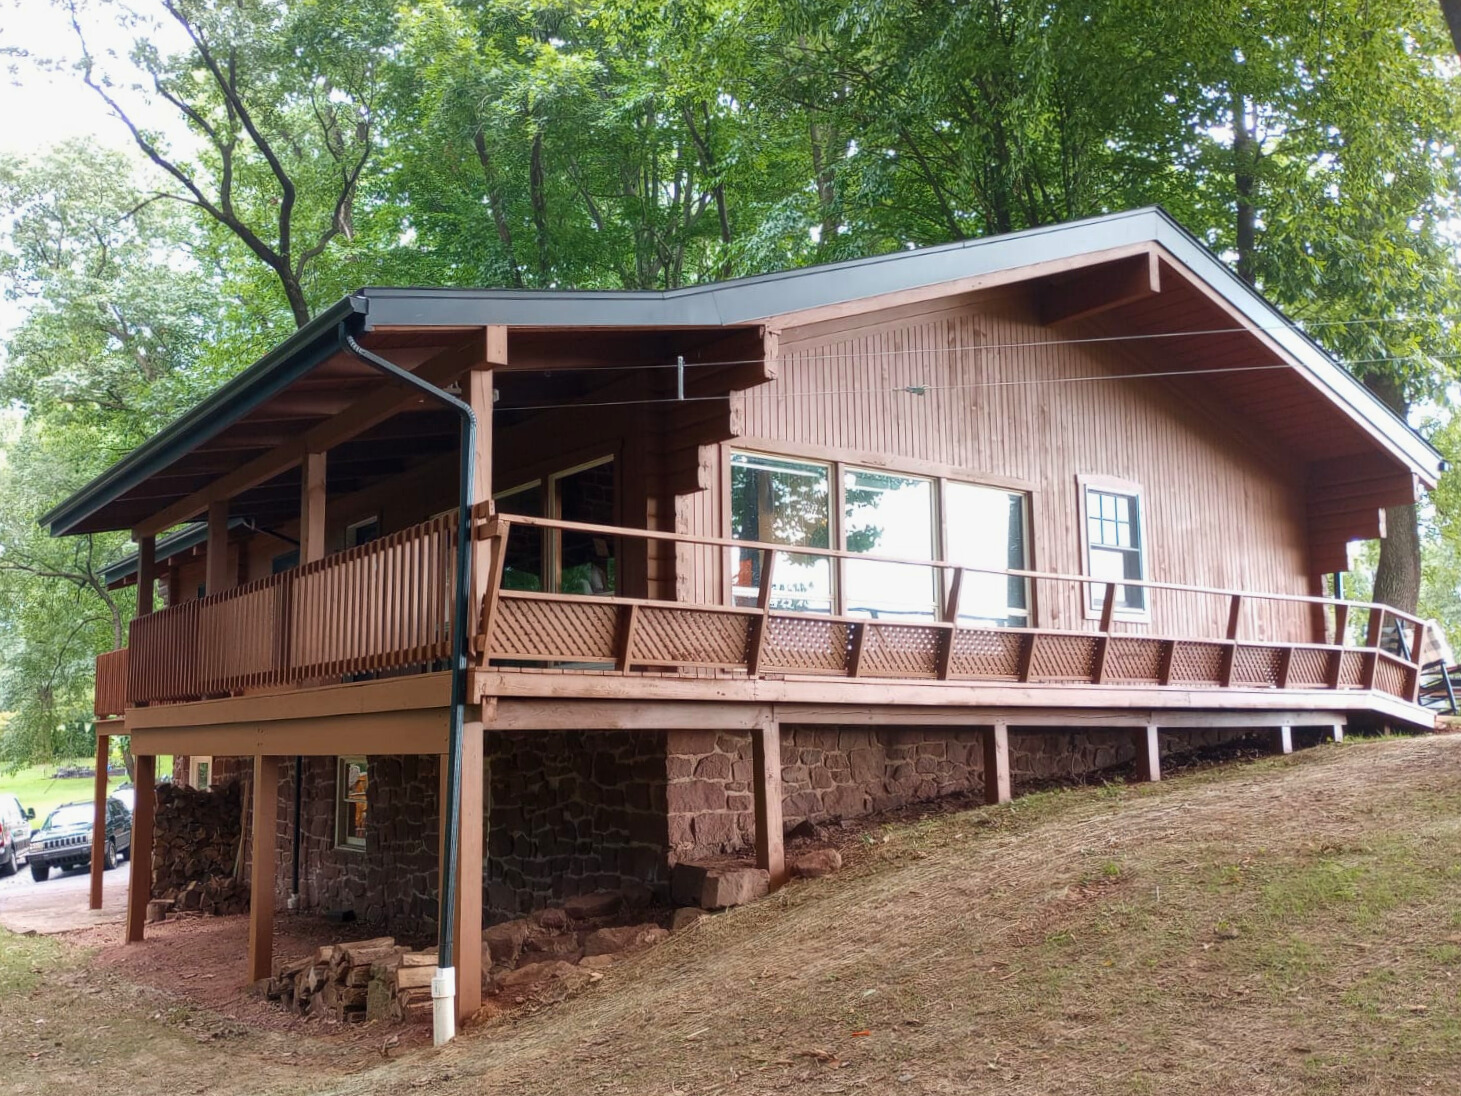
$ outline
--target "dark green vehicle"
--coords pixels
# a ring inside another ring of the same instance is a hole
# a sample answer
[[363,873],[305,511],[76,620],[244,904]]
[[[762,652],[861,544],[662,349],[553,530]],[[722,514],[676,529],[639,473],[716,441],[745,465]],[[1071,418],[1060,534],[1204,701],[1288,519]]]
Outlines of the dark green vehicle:
[[[28,858],[32,876],[36,882],[46,881],[53,867],[64,870],[89,866],[91,856],[94,804],[89,801],[81,801],[56,807],[32,836]],[[108,870],[130,852],[131,815],[119,800],[110,797],[106,804],[106,820],[103,864]]]

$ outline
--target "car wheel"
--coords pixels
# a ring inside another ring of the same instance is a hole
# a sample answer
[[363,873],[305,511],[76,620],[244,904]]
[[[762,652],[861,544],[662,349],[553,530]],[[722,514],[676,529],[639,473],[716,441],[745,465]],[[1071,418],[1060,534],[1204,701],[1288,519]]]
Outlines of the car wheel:
[[108,839],[105,847],[103,863],[104,870],[111,870],[115,868],[117,863],[117,855],[114,839]]
[[46,863],[32,863],[30,866],[31,875],[36,882],[44,882],[48,878],[50,870],[50,865]]
[[17,859],[14,845],[12,844],[7,851],[7,857],[4,864],[0,864],[0,876],[10,876],[15,874],[18,869]]

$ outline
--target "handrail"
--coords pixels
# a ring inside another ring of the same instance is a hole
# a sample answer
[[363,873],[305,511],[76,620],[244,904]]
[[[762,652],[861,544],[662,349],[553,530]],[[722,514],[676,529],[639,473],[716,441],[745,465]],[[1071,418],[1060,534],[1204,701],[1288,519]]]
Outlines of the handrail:
[[[498,523],[638,539],[662,541],[713,547],[724,547],[880,563],[929,567],[1035,580],[1066,581],[1089,585],[1096,584],[1190,593],[1220,597],[1251,599],[1376,611],[1415,625],[1425,625],[1423,619],[1381,603],[1303,595],[1227,589],[1148,580],[1112,580],[1083,575],[1020,569],[987,568],[948,561],[917,559],[853,552],[843,549],[822,548],[613,526],[498,512],[491,515]],[[477,536],[492,535],[491,524],[479,524]],[[478,517],[486,516],[485,504],[478,504]]]

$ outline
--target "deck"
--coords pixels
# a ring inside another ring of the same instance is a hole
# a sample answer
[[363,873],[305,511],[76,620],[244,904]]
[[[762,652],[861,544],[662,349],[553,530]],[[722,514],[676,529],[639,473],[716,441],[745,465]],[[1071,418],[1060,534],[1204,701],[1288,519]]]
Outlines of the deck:
[[[495,705],[503,725],[567,726],[590,717],[616,725],[666,726],[665,719],[708,718],[721,725],[750,726],[774,705],[781,720],[843,721],[987,720],[996,709],[1011,723],[1107,722],[1116,725],[1292,721],[1324,723],[1348,713],[1428,727],[1432,716],[1417,703],[1423,621],[1383,605],[1294,595],[1142,582],[1146,600],[1189,598],[1211,603],[1216,635],[1161,636],[1116,615],[1116,583],[1076,575],[981,568],[799,547],[796,556],[848,558],[936,573],[939,607],[914,620],[800,611],[777,605],[771,577],[787,546],[483,513],[474,518],[479,612],[472,642],[472,700]],[[201,717],[204,709],[250,711],[249,699],[304,690],[349,697],[348,710],[370,711],[373,696],[400,695],[404,678],[418,678],[415,704],[434,704],[427,680],[442,680],[449,648],[454,519],[442,517],[279,575],[154,612],[132,622],[129,646],[97,659],[96,713],[142,727],[180,725],[179,704]],[[710,553],[723,563],[728,552],[761,554],[754,604],[705,604],[506,588],[502,571],[507,537],[519,525]],[[1038,599],[1098,586],[1102,611],[1079,630],[996,626],[961,614],[964,585],[985,574],[1027,582]],[[1266,638],[1286,620],[1330,637],[1326,643]]]

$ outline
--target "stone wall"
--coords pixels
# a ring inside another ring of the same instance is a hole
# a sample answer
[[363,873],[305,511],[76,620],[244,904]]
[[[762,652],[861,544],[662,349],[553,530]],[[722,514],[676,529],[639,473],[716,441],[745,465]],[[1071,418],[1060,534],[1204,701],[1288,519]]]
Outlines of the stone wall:
[[661,733],[599,732],[508,732],[488,734],[486,746],[489,772],[485,909],[489,920],[509,919],[578,894],[641,883],[662,897],[668,894],[668,861],[665,738]]
[[[783,820],[788,828],[803,820],[820,823],[894,809],[913,803],[983,788],[982,732],[978,730],[949,728],[859,728],[782,725]],[[750,735],[678,730],[666,736],[670,860],[740,851],[753,844],[752,753]],[[1132,730],[1082,730],[1010,733],[1010,765],[1013,784],[1083,777],[1130,763],[1137,754]],[[1160,736],[1163,755],[1223,742],[1245,734],[1241,731],[1186,731]]]

